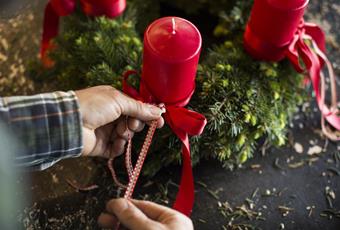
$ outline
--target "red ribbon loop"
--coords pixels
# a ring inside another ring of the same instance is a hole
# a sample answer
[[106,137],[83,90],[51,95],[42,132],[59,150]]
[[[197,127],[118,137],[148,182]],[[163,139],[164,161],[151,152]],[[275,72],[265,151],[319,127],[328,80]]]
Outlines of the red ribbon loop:
[[[325,36],[322,30],[317,25],[310,23],[304,23],[302,20],[291,42],[286,49],[286,55],[298,72],[302,72],[306,69],[308,71],[314,90],[317,103],[321,112],[321,118],[322,130],[327,137],[333,140],[340,140],[340,135],[327,129],[324,119],[326,119],[329,124],[339,131],[340,129],[340,119],[339,112],[337,105],[336,85],[334,73],[330,62],[324,53],[325,51]],[[322,73],[322,66],[326,63],[328,69],[331,85],[332,104],[330,109],[325,102],[325,88],[324,77]],[[313,51],[305,42],[305,40],[309,40],[313,46]],[[300,57],[305,65],[304,69],[300,63]],[[321,88],[320,85],[320,80],[321,82]]]
[[[43,29],[41,47],[40,53],[43,64],[45,67],[49,67],[53,65],[53,62],[47,57],[46,53],[48,49],[53,49],[53,44],[51,44],[51,40],[58,35],[59,25],[59,19],[60,17],[69,15],[74,12],[76,8],[77,0],[50,0],[46,6],[44,14]],[[126,6],[126,0],[81,0],[81,6],[84,13],[90,16],[99,16],[103,15],[112,18],[117,16],[121,14],[124,10]]]
[[[205,126],[207,122],[206,118],[202,115],[198,113],[179,106],[165,104],[166,112],[164,115],[165,122],[170,126],[172,130],[181,141],[182,143],[182,173],[180,185],[176,200],[173,207],[177,210],[188,216],[191,214],[194,201],[194,185],[191,161],[190,151],[190,147],[188,135],[199,135],[202,133]],[[149,99],[152,98],[152,95],[146,95],[144,99],[139,93],[136,89],[129,85],[127,81],[129,76],[136,74],[138,72],[131,70],[133,71],[127,71],[123,76],[123,92],[127,93],[130,96],[138,100],[150,102]],[[142,80],[140,84],[143,84]]]
[[168,124],[174,129],[172,130],[178,129],[185,133],[189,134],[189,135],[193,136],[202,134],[203,131],[206,124],[206,118],[202,115],[196,112],[187,109],[182,107],[170,106],[166,106],[166,112],[167,110],[166,117],[165,117],[168,122]]
[[134,70],[127,70],[123,75],[123,81],[122,86],[123,92],[127,93],[129,96],[135,99],[140,101],[144,101],[142,97],[140,95],[138,91],[133,87],[128,84],[128,78],[132,75],[138,75],[138,72]]

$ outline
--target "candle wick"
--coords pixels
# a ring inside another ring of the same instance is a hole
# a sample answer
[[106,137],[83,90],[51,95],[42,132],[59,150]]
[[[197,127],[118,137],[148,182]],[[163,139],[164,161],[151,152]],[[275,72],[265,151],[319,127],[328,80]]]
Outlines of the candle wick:
[[172,18],[172,33],[173,35],[176,34],[176,27],[175,18]]

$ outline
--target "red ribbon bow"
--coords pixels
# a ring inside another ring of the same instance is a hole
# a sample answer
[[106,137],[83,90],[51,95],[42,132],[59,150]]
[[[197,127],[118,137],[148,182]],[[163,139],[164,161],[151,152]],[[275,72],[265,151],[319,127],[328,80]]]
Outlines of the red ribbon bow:
[[[47,5],[45,9],[43,27],[42,39],[40,52],[43,64],[48,67],[54,64],[46,55],[46,50],[54,48],[50,41],[58,35],[59,25],[59,18],[62,16],[66,16],[74,12],[77,4],[77,0],[50,0]],[[116,17],[123,12],[126,6],[126,0],[80,0],[81,5],[82,9],[86,15],[93,16],[99,16],[104,15],[110,18]]]
[[[332,132],[325,126],[325,120],[332,126],[339,131],[340,129],[340,120],[339,111],[337,107],[337,103],[336,82],[334,73],[330,62],[324,53],[326,49],[325,46],[325,35],[321,29],[316,24],[301,22],[292,40],[286,50],[286,55],[298,72],[304,72],[305,68],[308,71],[314,90],[317,103],[321,112],[321,123],[324,134],[332,140],[340,140],[340,136],[336,132]],[[328,107],[325,102],[325,87],[324,76],[322,72],[322,67],[325,62],[329,73],[331,88],[331,108]],[[311,41],[314,51],[306,44],[305,40]],[[299,61],[300,56],[306,68],[302,67]],[[321,79],[321,87],[319,87],[320,83]]]
[[[188,135],[199,135],[202,133],[205,126],[207,122],[206,118],[202,115],[198,113],[176,105],[165,104],[166,112],[164,115],[165,122],[170,126],[172,130],[181,141],[182,143],[182,156],[183,160],[182,173],[180,185],[176,199],[173,208],[188,216],[191,214],[193,206],[194,200],[194,185],[192,169],[191,163],[190,148],[189,140]],[[123,83],[123,91],[132,97],[138,100],[146,102],[151,103],[150,98],[153,98],[152,95],[145,96],[145,98],[142,98],[138,91],[129,85],[127,81],[128,77],[133,74],[137,74],[137,71],[128,71],[124,74]]]

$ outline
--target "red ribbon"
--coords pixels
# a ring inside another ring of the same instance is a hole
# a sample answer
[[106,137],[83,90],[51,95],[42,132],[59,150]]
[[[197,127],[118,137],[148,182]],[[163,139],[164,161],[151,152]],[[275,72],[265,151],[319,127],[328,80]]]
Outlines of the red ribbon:
[[[317,25],[303,22],[304,11],[308,4],[309,0],[296,0],[292,1],[272,0],[255,0],[247,26],[244,35],[244,48],[255,58],[267,61],[279,61],[286,57],[289,59],[297,71],[301,73],[303,72],[308,73],[314,90],[318,106],[321,112],[321,124],[323,133],[329,138],[333,140],[340,140],[340,122],[339,111],[337,107],[337,99],[335,75],[331,64],[325,54],[326,49],[325,44],[325,36],[323,32]],[[326,105],[325,100],[325,82],[322,68],[325,63],[328,70],[331,86],[331,106]],[[326,120],[331,127],[337,130],[332,132],[326,125]],[[306,40],[310,40],[311,46],[307,45]],[[301,67],[300,59],[305,64]]]
[[[199,135],[202,133],[205,126],[207,122],[206,118],[202,115],[198,113],[179,106],[181,102],[174,104],[165,104],[166,112],[164,115],[165,120],[172,130],[181,141],[182,143],[182,160],[183,158],[182,173],[181,180],[179,190],[173,208],[188,216],[191,214],[194,202],[194,183],[191,162],[189,138],[188,135]],[[137,74],[137,71],[128,71],[124,74],[123,83],[123,92],[136,99],[144,102],[153,103],[153,97],[151,94],[142,98],[139,92],[128,84],[127,80],[129,76],[133,74]],[[141,84],[145,85],[141,80]]]
[[[244,45],[246,50],[255,58],[268,61],[279,61],[285,57],[289,59],[296,70],[301,73],[307,72],[311,80],[318,106],[321,112],[321,124],[323,133],[332,140],[340,140],[340,123],[339,110],[337,107],[337,101],[336,82],[334,72],[331,64],[325,54],[325,36],[321,28],[314,24],[310,23],[305,23],[302,19],[295,29],[291,26],[295,23],[291,18],[286,18],[288,22],[283,20],[288,15],[297,15],[293,14],[285,14],[280,11],[274,13],[279,16],[280,20],[273,19],[268,25],[263,25],[269,17],[261,16],[259,9],[263,10],[269,14],[268,11],[277,9],[267,5],[267,1],[258,1],[255,3],[262,3],[257,5],[257,8],[253,9],[252,16],[246,28],[244,36]],[[322,72],[322,68],[325,63],[330,77],[331,89],[331,105],[329,108],[325,102],[325,87],[324,76]],[[270,30],[262,30],[271,26],[276,22],[280,24],[273,29],[275,35],[280,36],[280,34],[292,34],[291,39],[286,42],[274,42],[282,40],[287,41],[287,36],[284,38],[275,37]],[[326,121],[337,131],[332,131],[326,126]],[[313,49],[306,44],[306,39],[311,42]],[[296,19],[300,17],[301,12],[298,12],[298,17],[292,17]],[[300,59],[304,62],[304,66],[301,66]],[[294,29],[294,33],[290,32]]]
[[[325,120],[338,131],[340,130],[340,120],[339,111],[337,107],[336,82],[333,70],[330,62],[324,53],[326,49],[325,46],[325,36],[321,28],[314,24],[301,22],[292,40],[286,49],[286,55],[293,65],[296,70],[301,73],[306,69],[309,74],[314,90],[317,103],[321,113],[322,125],[322,129],[326,136],[333,140],[340,140],[340,136],[335,132],[328,130],[325,124]],[[322,71],[322,66],[326,63],[328,69],[331,85],[331,107],[328,107],[325,102],[325,88],[324,77]],[[305,40],[311,41],[314,51],[306,44]],[[301,58],[305,66],[305,68],[301,66],[299,59]],[[320,80],[321,82],[321,88],[320,85]]]
[[[41,55],[42,61],[45,67],[50,67],[53,63],[46,55],[46,51],[53,48],[53,44],[51,44],[51,40],[58,35],[59,25],[59,19],[60,17],[69,15],[75,11],[77,3],[77,0],[50,0],[45,8],[43,25],[43,29],[41,47],[40,53]],[[82,9],[86,15],[93,16],[99,16],[103,15],[112,18],[117,16],[121,14],[124,10],[126,6],[126,0],[80,0],[81,5]]]

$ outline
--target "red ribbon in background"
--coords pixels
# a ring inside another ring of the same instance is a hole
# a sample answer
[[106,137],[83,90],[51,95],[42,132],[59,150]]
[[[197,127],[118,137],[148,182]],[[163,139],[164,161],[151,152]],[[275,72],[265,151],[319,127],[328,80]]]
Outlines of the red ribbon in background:
[[[257,59],[269,61],[279,61],[286,57],[290,60],[296,70],[301,73],[307,72],[311,80],[318,106],[321,112],[321,124],[323,133],[332,140],[340,140],[340,121],[339,110],[337,106],[336,82],[334,73],[330,62],[325,55],[325,36],[321,29],[317,25],[310,23],[305,23],[302,18],[306,7],[308,4],[308,0],[283,1],[279,0],[255,0],[252,10],[250,18],[248,22],[244,36],[244,46],[247,52],[252,56]],[[328,70],[331,86],[331,107],[327,106],[325,102],[325,87],[324,76],[322,72],[322,68],[325,62]],[[333,127],[338,131],[331,131],[327,126],[325,120]],[[306,39],[311,42],[312,48],[305,43]],[[300,59],[304,62],[304,67],[301,66]]]
[[[44,16],[42,37],[40,54],[44,67],[50,67],[53,65],[53,61],[48,58],[46,54],[46,50],[53,49],[53,44],[51,44],[51,40],[58,35],[59,27],[59,19],[60,17],[69,15],[75,11],[77,4],[77,0],[50,0],[47,5],[45,9]],[[124,11],[126,7],[126,0],[80,0],[80,4],[82,9],[86,15],[91,16],[106,16],[110,18],[116,17]]]
[[[206,118],[200,114],[182,107],[183,101],[171,104],[165,104],[166,112],[164,115],[165,122],[170,126],[172,130],[181,141],[182,143],[182,157],[183,161],[181,181],[178,193],[173,208],[188,216],[191,214],[194,201],[194,183],[191,162],[189,138],[188,135],[192,136],[201,134],[207,122]],[[123,92],[138,100],[149,103],[155,103],[153,97],[149,92],[149,96],[144,93],[144,97],[135,89],[128,84],[127,80],[130,75],[138,73],[135,71],[128,71],[124,74],[123,83]],[[147,88],[146,84],[141,80],[140,84],[143,85],[144,90]],[[188,101],[188,98],[185,98],[184,101]],[[192,94],[189,97],[190,98]]]

